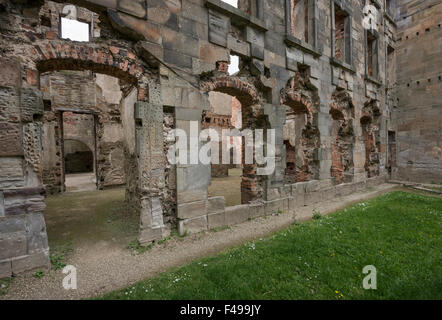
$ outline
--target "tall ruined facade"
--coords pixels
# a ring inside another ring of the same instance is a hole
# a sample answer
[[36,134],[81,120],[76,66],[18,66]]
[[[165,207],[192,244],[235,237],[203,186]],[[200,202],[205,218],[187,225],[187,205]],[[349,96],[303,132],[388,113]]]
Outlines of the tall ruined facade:
[[406,1],[399,1],[395,11],[397,23],[397,44],[394,51],[390,50],[388,54],[396,57],[396,70],[391,74],[395,75],[392,95],[397,99],[391,110],[390,140],[392,176],[393,179],[433,183],[442,183],[442,54],[442,31],[441,27],[442,19],[442,4],[438,0],[416,1]]
[[[110,152],[120,153],[127,200],[140,216],[139,242],[145,244],[165,237],[173,227],[181,233],[202,231],[277,212],[292,212],[295,208],[349,194],[386,181],[390,176],[414,179],[423,170],[433,171],[431,178],[441,182],[440,53],[440,48],[430,46],[441,39],[440,23],[441,5],[436,1],[401,1],[400,5],[391,0],[240,0],[237,9],[219,0],[124,0],[18,1],[0,0],[0,278],[49,264],[48,245],[44,219],[45,192],[62,189],[64,160],[59,146],[64,143],[63,116],[69,113],[91,115],[95,120],[97,137],[103,137],[102,162],[95,158],[95,166],[105,171],[115,167],[106,157]],[[226,207],[224,197],[208,197],[212,166],[203,164],[170,164],[167,159],[167,150],[176,141],[171,133],[173,129],[191,130],[191,121],[200,124],[210,111],[209,92],[217,92],[233,96],[241,105],[241,129],[274,129],[276,137],[275,170],[267,175],[258,175],[259,163],[242,164],[242,206]],[[96,94],[101,103],[90,104],[72,103],[65,105],[59,94],[52,96],[47,92],[49,78],[68,72],[83,72],[116,78],[121,91],[121,100],[105,101],[111,93]],[[62,37],[61,19],[66,17],[86,23],[89,30],[88,41],[76,42]],[[231,54],[240,57],[239,72],[231,75],[227,72]],[[375,9],[377,19],[366,28],[366,4]],[[428,56],[420,58],[416,41],[428,50]],[[418,31],[421,35],[415,41],[409,38]],[[428,141],[428,146],[418,141],[421,137]],[[417,84],[415,76],[421,72],[422,77]],[[416,125],[414,116],[423,120]],[[425,21],[425,30],[419,22]]]

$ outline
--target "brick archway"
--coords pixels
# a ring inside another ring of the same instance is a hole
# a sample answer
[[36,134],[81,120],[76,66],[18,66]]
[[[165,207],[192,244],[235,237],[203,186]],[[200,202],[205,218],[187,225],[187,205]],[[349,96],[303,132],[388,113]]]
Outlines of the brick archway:
[[331,132],[331,144],[332,158],[331,175],[335,180],[335,184],[341,184],[353,181],[354,171],[353,149],[355,141],[355,138],[353,124],[355,108],[350,94],[345,90],[336,90],[331,97],[331,103],[329,107],[329,113],[332,119]]
[[380,137],[379,139],[380,131],[380,117],[381,115],[379,106],[379,102],[374,100],[368,100],[365,104],[362,110],[362,114],[360,120],[365,148],[365,169],[369,178],[380,175]]
[[319,130],[314,123],[314,118],[319,108],[319,97],[316,89],[304,74],[298,73],[289,80],[286,87],[281,90],[281,104],[288,106],[290,108],[287,114],[287,123],[292,122],[294,123],[292,134],[284,142],[286,149],[286,165],[285,178],[287,182],[292,183],[312,180],[317,178],[319,174],[319,168],[318,161],[314,159],[316,151],[319,147],[320,139],[320,135]]
[[319,99],[317,92],[317,90],[304,75],[298,73],[289,80],[285,88],[281,92],[281,104],[289,106],[292,110],[294,114],[306,114],[309,122],[313,121],[313,114],[317,112]]
[[[140,213],[140,225],[139,242],[144,243],[163,238],[163,219],[157,219],[157,225],[145,224],[152,215],[150,211],[144,210],[143,206],[152,200],[153,196],[144,194],[140,190],[140,184],[144,188],[147,183],[148,176],[146,169],[146,163],[150,163],[149,154],[138,155],[139,151],[152,143],[152,139],[146,133],[152,124],[145,120],[160,108],[162,113],[162,107],[150,104],[149,87],[157,78],[150,68],[130,49],[99,42],[81,43],[64,40],[36,40],[30,49],[32,60],[28,59],[24,67],[28,85],[38,92],[39,86],[38,81],[33,81],[34,78],[38,79],[42,73],[67,70],[74,71],[90,71],[97,74],[103,74],[119,79],[123,96],[133,93],[133,101],[129,99],[131,105],[129,114],[133,114],[132,118],[133,122],[128,128],[134,133],[129,137],[135,146],[131,152],[118,140],[118,147],[110,147],[104,142],[99,146],[109,159],[110,154],[114,155],[116,150],[124,159],[125,176],[130,178],[126,180],[126,200]],[[96,130],[98,135],[104,130],[102,117],[108,114],[98,110],[82,110],[75,108],[74,112],[91,111],[97,118]],[[97,167],[98,174],[109,163],[104,163]],[[157,197],[156,202],[163,209],[162,199]],[[162,120],[159,116],[155,125],[162,126]],[[65,112],[64,108],[58,108],[56,113]],[[114,112],[110,117],[116,118]]]
[[[201,83],[200,88],[203,93],[216,92],[224,93],[236,98],[241,103],[242,117],[242,129],[264,129],[269,128],[267,118],[264,114],[263,109],[263,99],[254,85],[238,77],[224,75],[224,73],[220,76],[215,76]],[[263,198],[264,194],[264,184],[261,177],[256,174],[257,170],[257,164],[243,164],[243,173],[241,187],[242,203],[245,204],[257,199]],[[242,147],[243,163],[244,163],[245,148],[244,143]]]
[[226,77],[219,77],[212,80],[201,83],[201,90],[207,93],[213,91],[224,93],[234,97],[238,99],[243,107],[249,107],[255,104],[260,103],[260,99],[259,94],[256,88],[252,85],[244,81],[237,77],[224,76]]
[[138,101],[148,101],[148,85],[149,81],[146,75],[150,74],[137,57],[135,53],[127,49],[114,46],[97,46],[97,44],[81,44],[63,40],[57,41],[53,40],[48,42],[34,44],[31,50],[37,70],[27,69],[26,72],[28,78],[28,83],[33,84],[32,78],[38,77],[38,73],[63,70],[88,70],[97,73],[105,74],[122,80],[138,88]]

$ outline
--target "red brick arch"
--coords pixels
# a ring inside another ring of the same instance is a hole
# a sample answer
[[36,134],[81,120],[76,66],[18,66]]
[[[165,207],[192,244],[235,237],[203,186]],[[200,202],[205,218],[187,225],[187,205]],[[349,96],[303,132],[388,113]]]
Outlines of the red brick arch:
[[201,83],[201,91],[206,92],[214,91],[224,93],[233,96],[239,100],[243,108],[249,106],[259,103],[259,96],[258,92],[254,86],[244,81],[237,77],[225,76]]
[[355,110],[353,101],[349,93],[345,90],[336,90],[331,97],[331,102],[329,106],[329,113],[332,119],[331,147],[332,155],[331,175],[334,179],[335,184],[347,183],[353,181],[354,171],[353,148],[354,148],[355,138],[353,123]]
[[[237,77],[223,75],[218,77],[213,77],[200,83],[200,87],[201,91],[207,93],[212,91],[224,93],[234,97],[241,103],[243,122],[243,128],[268,128],[268,123],[263,119],[262,108],[255,108],[251,107],[263,104],[261,98],[255,86]],[[243,174],[241,184],[241,200],[244,205],[252,201],[263,197],[263,183],[260,176],[256,176],[257,164],[243,164]]]
[[52,41],[33,45],[31,52],[33,55],[37,70],[41,73],[50,71],[69,70],[89,70],[96,73],[100,73],[116,77],[139,88],[139,100],[143,100],[147,99],[147,92],[148,80],[146,76],[149,72],[138,59],[135,53],[126,49],[113,46],[98,46],[95,44],[82,44],[63,40],[57,41]]
[[304,96],[300,93],[295,91],[290,91],[286,93],[283,103],[284,104],[288,106],[293,110],[295,114],[299,114],[303,113],[312,114],[312,103],[310,98],[309,100],[309,97]]
[[331,102],[329,106],[329,113],[334,120],[346,120],[354,118],[355,113],[355,109],[353,101],[349,93],[345,90],[338,90],[333,93],[331,98]]
[[288,81],[287,85],[281,92],[281,104],[289,106],[295,114],[307,114],[309,122],[311,121],[314,113],[316,112],[317,106],[317,102],[319,101],[319,97],[317,95],[317,89],[308,81],[310,80],[304,78],[302,74],[297,74]]
[[301,137],[297,140],[296,145],[291,145],[288,140],[284,141],[286,148],[286,166],[285,177],[289,183],[296,182],[306,181],[317,178],[319,171],[319,166],[314,155],[319,146],[320,140],[320,133],[313,120],[315,114],[319,108],[319,97],[317,93],[317,88],[312,85],[306,75],[298,72],[288,82],[285,88],[281,90],[280,100],[281,104],[290,107],[291,111],[287,111],[287,115],[291,113],[302,119],[306,114],[306,121],[305,126],[302,130]]
[[374,100],[368,100],[364,105],[361,116],[360,121],[362,128],[363,139],[365,147],[366,157],[365,165],[365,169],[369,178],[379,175],[380,165],[380,142],[379,138],[380,122],[380,117],[381,115],[379,106],[379,102]]

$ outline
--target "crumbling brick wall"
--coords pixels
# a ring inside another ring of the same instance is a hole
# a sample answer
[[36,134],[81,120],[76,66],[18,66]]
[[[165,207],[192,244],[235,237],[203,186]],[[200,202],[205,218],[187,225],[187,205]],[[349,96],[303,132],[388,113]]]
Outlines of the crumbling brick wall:
[[[352,183],[331,186],[333,153],[339,154],[334,143],[333,120],[329,112],[333,94],[337,89],[349,91],[355,108],[353,127],[355,138],[353,149],[354,183],[379,183],[385,176],[388,119],[396,100],[394,90],[385,88],[387,44],[394,48],[395,23],[384,14],[383,1],[376,1],[379,12],[379,70],[377,79],[371,79],[366,73],[365,32],[360,0],[332,1],[349,15],[344,36],[351,35],[344,48],[334,41],[331,1],[312,1],[309,25],[314,42],[303,43],[290,36],[290,9],[283,0],[248,1],[241,1],[239,10],[215,0],[198,1],[180,0],[137,1],[75,0],[69,1],[94,20],[90,42],[73,42],[59,37],[58,27],[59,11],[66,1],[7,1],[0,6],[0,57],[2,65],[0,76],[0,144],[0,185],[3,189],[21,189],[24,204],[32,195],[25,192],[27,186],[42,187],[41,120],[52,119],[54,132],[56,118],[49,114],[43,116],[43,102],[39,84],[40,74],[63,70],[87,71],[119,78],[124,97],[136,88],[134,108],[125,103],[124,112],[114,105],[107,112],[108,118],[101,119],[98,131],[105,137],[107,128],[123,124],[123,148],[126,160],[127,196],[140,214],[140,241],[144,244],[166,236],[168,217],[175,210],[180,232],[196,232],[213,227],[218,223],[228,224],[247,220],[250,212],[260,215],[279,210],[288,211],[291,196],[301,205],[306,198],[308,204],[326,185],[331,196],[354,190]],[[236,96],[242,105],[243,127],[253,129],[274,129],[276,137],[274,172],[264,176],[257,175],[257,164],[244,166],[242,184],[244,205],[238,211],[223,208],[222,199],[210,199],[206,193],[210,181],[210,168],[200,164],[181,166],[167,167],[164,130],[170,130],[163,120],[173,114],[175,128],[187,128],[191,121],[201,121],[203,112],[210,109],[207,94],[210,90]],[[299,140],[294,144],[298,170],[295,180],[310,180],[291,184],[285,180],[286,156],[292,157],[284,146],[284,140]],[[436,93],[436,100],[431,100],[422,114],[432,123],[425,136],[435,142],[438,114]],[[367,101],[374,101],[380,111],[367,127],[363,108]],[[407,148],[407,140],[398,134],[398,163],[401,167],[409,149],[412,154],[417,148]],[[291,119],[291,111],[299,123],[295,128],[300,133],[286,139],[283,135],[285,122]],[[226,73],[230,54],[240,56],[240,72],[231,77]],[[409,122],[398,113],[395,122],[402,132],[413,130],[413,121]],[[436,71],[425,84],[432,90],[438,87]],[[438,154],[437,144],[424,152],[434,161]],[[399,79],[404,82],[415,71],[411,66]],[[406,85],[400,94],[402,101],[410,101]],[[176,178],[176,196],[167,182]],[[426,101],[427,96],[416,94],[416,101]],[[15,257],[11,256],[7,258],[10,267]],[[429,24],[430,30],[420,34],[434,35]],[[367,170],[365,164],[368,157],[371,168]],[[427,18],[434,23],[434,13]],[[41,253],[48,248],[41,244]],[[364,153],[371,149],[370,158]],[[348,153],[341,144],[342,153]]]
[[315,179],[318,175],[318,164],[315,158],[315,152],[317,152],[320,140],[320,133],[318,129],[314,124],[314,118],[318,108],[317,104],[318,102],[317,89],[310,83],[305,74],[298,72],[295,76],[288,81],[287,85],[281,92],[281,99],[283,104],[289,106],[287,113],[288,123],[293,122],[293,130],[288,129],[286,133],[286,142],[290,145],[285,155],[290,157],[286,159],[286,165],[285,178],[287,182],[301,182]]
[[335,184],[348,183],[353,181],[354,168],[353,151],[355,140],[355,134],[353,126],[355,112],[353,102],[348,92],[344,90],[337,90],[332,96],[332,101],[329,112],[333,120],[331,128],[332,148],[332,158],[331,175],[335,180]]
[[364,146],[365,144],[365,169],[369,178],[379,175],[380,169],[380,152],[381,154],[380,145],[380,110],[375,101],[368,101],[364,107],[362,113],[363,114],[360,121],[362,127]]

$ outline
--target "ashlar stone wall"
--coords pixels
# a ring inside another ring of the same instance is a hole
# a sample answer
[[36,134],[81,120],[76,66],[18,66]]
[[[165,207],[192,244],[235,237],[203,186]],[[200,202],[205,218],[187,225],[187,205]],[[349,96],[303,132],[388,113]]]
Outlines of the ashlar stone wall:
[[[163,238],[175,226],[180,233],[201,231],[228,224],[241,223],[249,218],[281,211],[290,213],[297,207],[350,193],[387,180],[388,174],[388,137],[395,126],[404,126],[397,134],[398,164],[408,163],[418,148],[402,148],[415,126],[414,121],[407,121],[409,113],[398,113],[394,121],[390,121],[390,116],[401,102],[414,104],[405,86],[397,101],[395,82],[416,73],[416,67],[403,68],[408,61],[400,56],[411,47],[411,40],[403,40],[404,49],[398,49],[397,29],[400,25],[382,0],[303,0],[303,7],[297,7],[298,1],[282,0],[240,1],[237,9],[219,0],[71,0],[70,4],[93,13],[90,23],[91,41],[86,43],[61,39],[57,30],[57,11],[66,1],[2,1],[0,6],[0,62],[0,132],[0,185],[5,200],[11,192],[23,194],[20,204],[33,197],[25,189],[42,187],[41,132],[44,105],[38,82],[39,74],[61,70],[86,70],[118,78],[127,102],[122,103],[123,145],[126,156],[126,196],[140,213],[140,242],[144,244]],[[235,97],[242,105],[242,128],[275,130],[275,170],[267,175],[258,175],[258,163],[243,165],[242,192],[243,206],[225,208],[224,197],[209,198],[207,192],[211,179],[211,167],[200,163],[169,165],[165,151],[175,141],[168,134],[174,127],[190,132],[190,121],[202,122],[204,112],[210,111],[209,92],[221,92]],[[438,126],[424,123],[418,134],[429,138],[426,159],[437,160]],[[435,123],[440,119],[436,100],[422,90],[414,97],[426,105],[426,112],[415,111]],[[437,21],[437,1],[426,1],[433,6],[404,20],[417,25],[419,21]],[[375,8],[378,19],[370,30],[365,29],[363,7],[368,4]],[[227,73],[230,55],[240,56],[239,72],[233,75]],[[421,70],[433,70],[431,63],[439,61],[432,48],[428,47],[428,57]],[[2,260],[8,266],[24,252],[10,252]],[[437,73],[424,86],[432,90],[437,98]],[[6,199],[0,223],[7,223],[11,218]],[[418,31],[435,40],[440,32],[429,25],[430,31]],[[39,214],[43,212],[44,200],[41,196],[41,206],[28,209]],[[413,0],[401,7],[411,12]],[[41,245],[39,252],[47,252],[47,246]],[[2,236],[12,230],[8,226]],[[46,117],[55,123],[56,117]],[[5,241],[0,247],[9,247]]]

